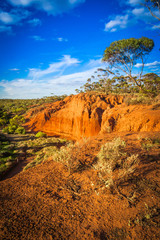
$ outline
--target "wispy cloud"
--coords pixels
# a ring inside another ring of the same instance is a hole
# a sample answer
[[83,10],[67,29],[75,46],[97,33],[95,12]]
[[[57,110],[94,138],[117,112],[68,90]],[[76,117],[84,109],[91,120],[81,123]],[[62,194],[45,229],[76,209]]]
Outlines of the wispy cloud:
[[[100,59],[92,59],[87,63],[84,64],[84,69],[86,70],[80,71],[79,69],[81,61],[76,58],[74,58],[69,55],[64,55],[60,60],[49,65],[49,67],[45,69],[29,69],[29,73],[25,80],[22,78],[14,79],[11,81],[4,80],[0,81],[0,85],[1,93],[1,98],[37,98],[45,96],[49,96],[52,92],[57,95],[74,93],[74,90],[78,88],[84,84],[88,78],[92,76],[97,69],[101,64]],[[68,69],[73,66],[77,69],[77,73],[64,74],[64,69]]]
[[102,63],[102,58],[97,58],[99,59],[90,59],[88,65],[87,63],[87,67],[94,68],[95,67],[99,68],[103,66],[101,65],[105,65]]
[[155,30],[160,29],[160,24],[158,25],[156,25],[152,26],[152,29]]
[[36,26],[41,25],[41,20],[37,18],[35,18],[30,20],[27,22],[33,26]]
[[68,39],[66,38],[59,37],[56,39],[60,42],[68,42]]
[[29,77],[34,79],[38,79],[43,78],[49,75],[54,74],[58,72],[62,74],[64,70],[70,66],[79,64],[81,62],[76,58],[71,58],[71,56],[69,55],[64,55],[63,58],[61,58],[59,62],[57,62],[50,64],[48,68],[43,70],[34,68],[30,69],[29,73]]
[[60,14],[64,12],[68,11],[73,8],[80,4],[85,2],[85,0],[60,0],[62,1],[56,0],[38,0],[40,1],[34,0],[8,0],[12,5],[16,6],[20,6],[27,7],[31,6],[37,9],[39,9],[54,15]]
[[9,12],[6,12],[1,10],[0,13],[0,20],[3,24],[10,25],[16,24],[22,21],[22,20],[27,18],[30,14],[30,12],[26,10],[20,11],[20,9],[13,9]]
[[[108,21],[105,25],[105,31],[114,32],[128,27],[136,24],[141,21],[142,22],[148,23],[148,29],[150,26],[150,29],[154,30],[158,28],[159,28],[159,23],[158,25],[155,19],[148,10],[143,4],[146,1],[142,0],[129,0],[127,1],[121,0],[122,4],[129,6],[129,8],[124,10],[122,15],[113,16],[109,16],[110,21]],[[157,10],[155,9],[153,10],[154,14],[160,16],[160,12]]]
[[37,81],[30,79],[14,79],[13,81],[9,81],[5,80],[0,81],[0,85],[3,89],[3,93],[1,93],[1,98],[17,98],[37,98],[45,96],[49,96],[52,92],[57,95],[68,94],[72,94],[76,88],[78,88],[83,85],[90,76],[95,72],[96,68],[94,68],[81,72],[79,72],[72,74],[65,75],[48,79],[49,80],[41,80]]
[[116,31],[119,29],[123,29],[127,27],[128,25],[129,20],[129,16],[127,13],[126,15],[122,16],[124,15],[118,15],[107,23],[105,25],[105,31],[115,32]]
[[[155,67],[160,66],[160,62],[156,61],[153,62],[144,64],[144,67],[147,67],[151,68]],[[140,63],[138,63],[134,66],[137,68],[142,67],[142,64]]]
[[131,0],[127,1],[128,4],[134,6],[141,3],[142,2],[144,1],[142,0]]
[[21,69],[15,68],[11,69],[8,70],[12,71],[19,71]]
[[45,41],[45,39],[40,36],[36,35],[29,37],[32,38],[36,41]]
[[12,25],[16,25],[21,24],[24,19],[28,18],[28,17],[30,14],[30,12],[26,10],[20,11],[20,9],[11,9],[10,12],[5,12],[7,11],[0,10],[0,26],[1,32],[11,32],[12,30]]

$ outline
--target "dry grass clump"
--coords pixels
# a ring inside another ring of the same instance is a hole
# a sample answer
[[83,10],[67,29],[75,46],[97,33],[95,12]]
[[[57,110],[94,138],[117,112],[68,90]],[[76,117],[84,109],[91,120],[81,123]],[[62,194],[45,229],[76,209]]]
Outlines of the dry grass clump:
[[86,143],[87,143],[88,139],[83,139],[79,142],[74,143],[69,143],[67,146],[61,147],[59,151],[55,152],[55,153],[52,157],[53,160],[64,164],[67,168],[69,172],[70,173],[75,172],[80,170],[87,165],[86,164],[80,157],[79,159],[79,154],[80,154],[83,147]]
[[61,163],[68,169],[69,173],[77,171],[79,171],[85,164],[79,157],[79,153],[81,152],[82,148],[86,143],[89,140],[84,139],[80,142],[72,143],[70,143],[64,146],[60,147],[60,149],[55,146],[51,146],[42,148],[41,150],[36,153],[36,158],[25,167],[24,170],[28,170],[27,169],[35,166],[49,159]]
[[144,138],[140,139],[141,141],[141,145],[142,149],[149,151],[150,149],[155,148],[159,148],[160,146],[160,139],[158,138],[145,138],[143,139]]
[[[137,153],[135,156],[135,154],[128,156],[127,152],[125,150],[126,143],[122,140],[119,138],[115,138],[113,141],[109,142],[102,146],[100,151],[97,156],[97,161],[95,165],[94,164],[94,169],[98,170],[100,179],[103,181],[106,187],[110,187],[114,185],[116,186],[122,182],[128,180],[135,171],[138,165],[139,161],[139,158]],[[117,169],[118,173],[118,175],[117,173],[118,178],[114,178],[114,174]]]
[[49,147],[45,147],[36,153],[37,156],[36,157],[33,161],[26,165],[23,170],[25,171],[26,170],[29,168],[30,168],[34,167],[42,162],[46,161],[47,160],[54,155],[56,151],[58,151],[57,147],[55,146],[51,146]]
[[98,160],[94,167],[96,170],[100,170],[101,171],[110,173],[111,172],[117,167],[121,164],[121,157],[125,155],[126,154],[124,151],[125,145],[126,147],[125,141],[123,141],[119,138],[115,138],[112,142],[107,142],[106,144],[102,146],[100,151],[97,156]]
[[139,156],[138,154],[134,154],[130,156],[125,159],[123,163],[121,168],[119,170],[119,178],[124,179],[126,179],[127,180],[131,175],[132,174],[134,173],[139,163],[140,159],[139,160]]

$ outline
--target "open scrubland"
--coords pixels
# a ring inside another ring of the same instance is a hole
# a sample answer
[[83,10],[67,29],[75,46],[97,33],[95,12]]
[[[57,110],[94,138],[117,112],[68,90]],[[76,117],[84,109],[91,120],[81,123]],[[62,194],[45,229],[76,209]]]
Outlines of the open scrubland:
[[[10,171],[5,173],[0,184],[1,199],[0,210],[1,214],[0,227],[1,239],[116,239],[159,239],[160,215],[160,184],[160,104],[158,95],[154,100],[128,95],[109,95],[97,93],[82,93],[38,106],[29,105],[29,111],[22,112],[25,121],[18,122],[9,121],[15,117],[17,113],[11,112],[12,118],[8,118],[7,127],[16,125],[14,132],[8,133],[2,130],[3,137],[1,141],[1,155],[3,159],[3,166],[9,166]],[[16,128],[25,128],[26,135],[16,133]],[[14,166],[10,165],[13,160]]]

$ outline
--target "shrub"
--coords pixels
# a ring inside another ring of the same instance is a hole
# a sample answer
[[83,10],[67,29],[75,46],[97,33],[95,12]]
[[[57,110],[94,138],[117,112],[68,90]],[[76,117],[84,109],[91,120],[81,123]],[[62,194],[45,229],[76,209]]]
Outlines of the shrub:
[[0,119],[0,126],[5,126],[6,122],[6,120],[1,118]]
[[[139,158],[138,155],[135,155],[127,156],[127,152],[125,152],[125,142],[120,139],[121,138],[117,138],[110,142],[109,142],[102,146],[100,151],[97,156],[97,161],[95,165],[94,164],[94,169],[98,170],[100,179],[103,181],[106,187],[117,186],[121,183],[128,180],[135,171],[136,168],[139,162]],[[119,172],[115,175],[118,176],[115,178],[113,177],[115,169]],[[106,176],[104,175],[107,174]],[[107,175],[107,180],[106,178]]]
[[42,132],[39,132],[34,136],[38,138],[46,137],[46,134]]
[[9,133],[9,127],[8,126],[4,128],[2,130],[3,133]]
[[9,125],[8,127],[10,135],[11,134],[13,134],[17,128],[17,126],[15,125]]
[[154,139],[150,138],[144,138],[146,139],[142,139],[141,144],[142,149],[149,151],[150,149],[159,147],[160,145],[160,139],[158,138],[152,138]]
[[10,118],[10,122],[9,120],[11,126],[16,126],[16,128],[21,125],[21,124],[25,122],[25,120],[23,116],[19,116],[18,115],[14,116],[11,120]]
[[96,170],[104,171],[105,172],[109,172],[113,171],[116,167],[116,166],[120,165],[120,161],[121,157],[125,154],[123,150],[124,150],[125,145],[125,141],[123,141],[119,138],[115,138],[112,142],[108,142],[104,145],[102,146],[100,151],[97,156],[98,160],[94,167],[95,167]]
[[26,132],[24,127],[18,127],[15,131],[15,133],[20,134],[25,134]]
[[141,104],[145,105],[149,105],[153,104],[153,100],[155,99],[151,98],[150,98],[141,94],[136,95],[135,93],[135,95],[126,97],[125,99],[125,103],[128,105],[141,105]]

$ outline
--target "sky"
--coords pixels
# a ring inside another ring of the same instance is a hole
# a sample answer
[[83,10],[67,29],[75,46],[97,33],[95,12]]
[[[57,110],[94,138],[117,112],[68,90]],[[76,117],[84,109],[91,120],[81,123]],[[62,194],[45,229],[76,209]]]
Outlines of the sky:
[[[147,9],[137,0],[114,0],[110,1],[104,0],[4,0],[0,2],[0,98],[18,99],[39,98],[47,96],[67,94],[75,94],[75,90],[84,84],[88,78],[92,76],[97,69],[106,65],[101,61],[105,49],[114,41],[133,37],[134,38],[148,37],[154,40],[155,45],[152,51],[147,57],[145,64],[144,73],[151,72],[160,74],[160,22],[153,18]],[[135,75],[139,70],[141,65],[139,61],[135,66]],[[157,10],[156,14],[160,14]]]

